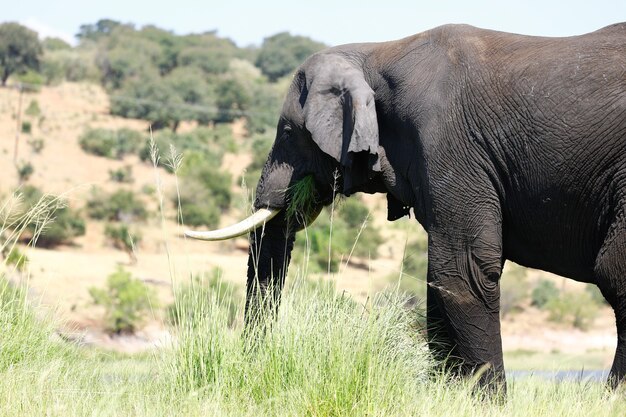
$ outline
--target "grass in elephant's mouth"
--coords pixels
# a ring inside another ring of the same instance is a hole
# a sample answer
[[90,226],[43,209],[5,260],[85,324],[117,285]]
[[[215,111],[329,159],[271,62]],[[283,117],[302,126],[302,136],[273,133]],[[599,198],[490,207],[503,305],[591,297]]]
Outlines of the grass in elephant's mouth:
[[308,175],[303,178],[291,186],[288,191],[289,199],[287,210],[287,216],[290,218],[298,218],[303,219],[307,224],[318,203],[318,198],[315,186],[315,181],[313,175]]

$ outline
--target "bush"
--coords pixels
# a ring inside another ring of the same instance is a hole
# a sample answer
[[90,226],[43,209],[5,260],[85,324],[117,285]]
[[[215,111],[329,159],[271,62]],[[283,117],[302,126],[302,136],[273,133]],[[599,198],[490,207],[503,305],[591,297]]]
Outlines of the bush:
[[238,288],[234,284],[226,282],[222,279],[222,270],[216,266],[208,273],[193,276],[190,283],[182,286],[175,292],[175,299],[174,304],[170,305],[167,310],[167,318],[170,323],[177,326],[186,323],[198,323],[207,318],[211,311],[206,308],[209,305],[205,302],[213,296],[217,297],[220,303],[227,311],[227,323],[229,327],[233,327],[242,301],[242,297]]
[[105,227],[105,235],[115,248],[125,251],[128,255],[132,264],[137,262],[135,251],[136,246],[141,242],[142,238],[141,234],[135,230],[131,231],[126,224],[115,225],[111,224],[107,224]]
[[591,284],[587,284],[585,288],[585,291],[589,294],[596,304],[601,305],[608,305],[608,303],[606,299],[605,299],[597,285]]
[[[219,167],[225,150],[234,151],[236,147],[230,126],[207,127],[201,127],[187,133],[178,134],[168,130],[157,131],[153,136],[154,142],[159,155],[160,165],[170,172],[173,172],[171,161],[171,148],[175,149],[177,153],[184,156],[180,175],[185,175],[185,171],[201,166]],[[140,160],[151,162],[152,146],[147,141],[139,152]]]
[[35,93],[40,91],[42,85],[46,84],[45,83],[44,77],[39,73],[30,69],[29,71],[19,75],[16,77],[17,81],[21,83],[21,87],[24,92]]
[[17,168],[18,176],[20,184],[24,183],[24,182],[28,181],[34,172],[34,168],[32,164],[29,162],[22,162],[18,164]]
[[88,215],[92,218],[100,220],[115,221],[125,221],[129,222],[137,220],[144,221],[148,218],[148,212],[143,202],[137,199],[134,192],[126,190],[119,190],[109,194],[104,192],[99,189],[94,189],[90,198],[87,202],[87,207]]
[[531,304],[539,308],[544,308],[548,302],[555,298],[559,296],[559,291],[553,281],[543,279],[540,280],[532,291],[531,296]]
[[502,274],[500,281],[500,308],[501,316],[504,317],[510,313],[520,309],[522,302],[528,297],[529,285],[526,276],[526,269],[518,265],[509,262],[508,267]]
[[[51,208],[51,211],[45,219],[39,218],[32,219],[25,229],[30,238],[36,237],[36,246],[48,248],[67,243],[75,237],[85,235],[85,222],[78,212],[67,207],[66,202],[52,195],[45,195],[38,189],[32,186],[25,186],[20,190],[23,197],[23,211],[18,215],[22,216],[33,207],[44,203]],[[36,236],[38,230],[42,230],[40,234]],[[42,223],[44,227],[41,229]]]
[[142,140],[142,134],[136,131],[126,128],[122,128],[116,131],[112,130],[98,128],[100,129],[89,129],[80,136],[79,140],[79,144],[84,151],[88,153],[113,159],[121,159],[126,155],[136,152],[140,145]]
[[28,258],[15,246],[14,246],[9,249],[7,254],[5,254],[5,264],[14,266],[16,270],[22,272],[25,268],[28,262]]
[[132,171],[132,166],[127,164],[126,166],[119,168],[115,170],[109,170],[109,176],[111,181],[119,183],[131,183],[134,181]]
[[21,132],[27,134],[31,134],[32,130],[32,123],[29,121],[23,121],[21,125]]
[[25,114],[29,116],[36,117],[40,116],[41,114],[41,110],[40,108],[37,100],[31,100],[28,106],[25,111]]
[[[307,238],[302,246],[297,246],[294,254],[295,262],[307,262],[307,255],[309,259],[308,267],[311,272],[328,271],[337,273],[341,261],[346,262],[350,260],[354,261],[354,257],[369,258],[374,258],[378,256],[377,250],[383,240],[378,231],[373,225],[367,225],[363,230],[361,227],[368,213],[367,208],[355,197],[351,197],[354,201],[349,203],[349,199],[342,204],[338,204],[335,211],[335,216],[332,222],[332,234],[331,230],[330,208],[324,209],[313,224],[299,233]],[[332,239],[329,255],[329,245]],[[309,254],[305,253],[308,248]]]
[[279,78],[291,73],[310,55],[317,51],[323,49],[325,45],[302,36],[293,36],[286,32],[283,32],[264,39],[261,49],[255,63],[271,81],[275,81]]
[[584,291],[580,292],[566,291],[558,297],[550,300],[545,306],[549,313],[549,320],[560,323],[568,323],[579,329],[584,330],[588,329],[598,315],[599,309],[597,303],[588,292]]
[[156,295],[154,291],[140,280],[132,278],[131,274],[120,267],[116,272],[110,275],[107,280],[106,288],[102,289],[91,287],[89,291],[94,303],[105,307],[105,329],[116,334],[134,332],[143,320],[145,314],[152,308],[156,306]]

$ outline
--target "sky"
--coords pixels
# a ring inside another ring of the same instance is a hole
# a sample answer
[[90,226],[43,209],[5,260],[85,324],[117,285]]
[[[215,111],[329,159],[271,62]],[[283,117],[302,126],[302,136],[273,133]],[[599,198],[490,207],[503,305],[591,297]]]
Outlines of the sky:
[[20,0],[11,2],[11,6],[2,8],[1,22],[17,21],[39,32],[40,37],[53,36],[75,43],[74,36],[82,24],[94,23],[104,18],[133,23],[138,27],[151,24],[178,34],[196,33],[217,30],[219,35],[233,39],[239,46],[260,45],[265,37],[284,31],[306,36],[330,45],[348,43],[392,40],[417,33],[445,23],[466,23],[485,28],[540,36],[570,36],[595,30],[612,23],[626,21],[626,0],[469,0],[391,1],[319,0],[311,2],[292,0],[223,1],[205,0],[148,1],[144,0],[110,0],[94,2],[87,0]]

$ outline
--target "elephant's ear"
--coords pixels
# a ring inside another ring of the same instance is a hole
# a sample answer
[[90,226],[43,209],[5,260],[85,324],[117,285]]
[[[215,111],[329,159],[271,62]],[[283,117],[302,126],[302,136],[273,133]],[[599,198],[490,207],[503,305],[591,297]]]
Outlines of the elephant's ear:
[[305,126],[320,149],[337,160],[342,167],[343,193],[349,196],[381,170],[378,156],[379,138],[374,93],[365,80],[363,72],[345,59],[335,55],[323,54],[311,57],[306,69],[306,82],[302,98]]

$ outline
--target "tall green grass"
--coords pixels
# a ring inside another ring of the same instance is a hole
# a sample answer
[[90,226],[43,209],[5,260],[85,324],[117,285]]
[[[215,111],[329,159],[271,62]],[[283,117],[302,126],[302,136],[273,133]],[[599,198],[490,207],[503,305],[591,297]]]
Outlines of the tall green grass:
[[[503,404],[494,404],[474,394],[471,381],[460,381],[436,372],[413,313],[406,309],[404,296],[394,292],[377,294],[363,305],[338,292],[328,281],[312,282],[300,275],[287,287],[277,319],[265,324],[263,333],[244,333],[240,299],[232,297],[237,293],[218,283],[194,293],[194,279],[185,290],[175,289],[176,301],[173,345],[148,354],[129,356],[108,353],[92,348],[83,348],[56,335],[56,323],[49,317],[39,314],[28,302],[28,288],[10,283],[3,277],[0,284],[0,416],[44,415],[49,416],[424,416],[626,416],[626,398],[622,391],[608,392],[602,383],[586,382],[557,383],[531,378],[510,382],[508,400]],[[9,248],[16,244],[9,234],[2,244]],[[22,221],[3,214],[4,223]],[[239,306],[233,319],[233,303]]]

